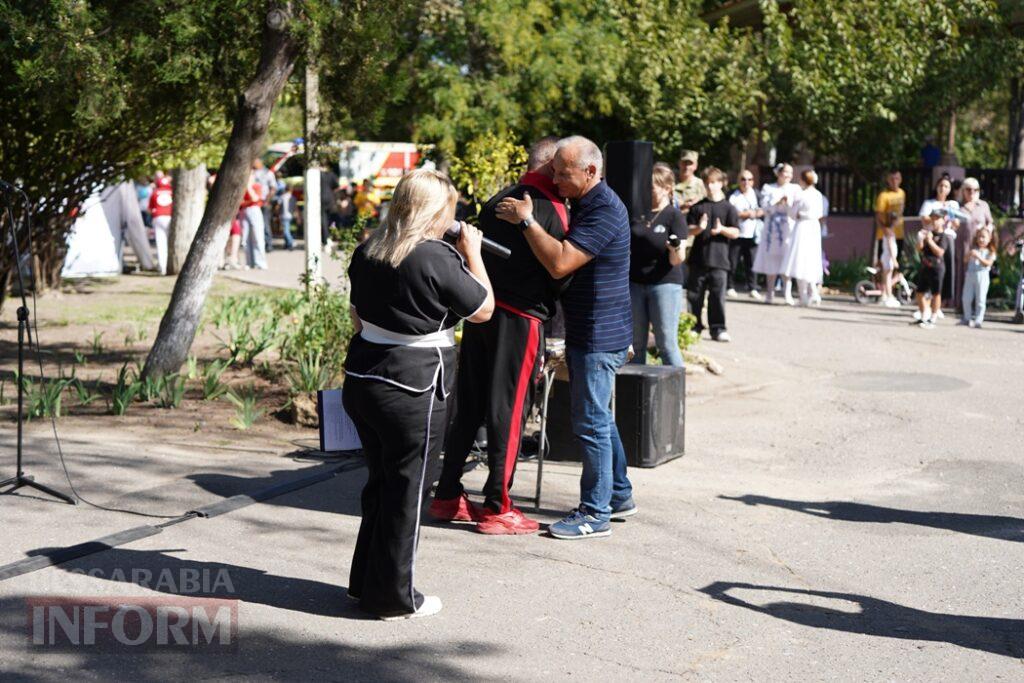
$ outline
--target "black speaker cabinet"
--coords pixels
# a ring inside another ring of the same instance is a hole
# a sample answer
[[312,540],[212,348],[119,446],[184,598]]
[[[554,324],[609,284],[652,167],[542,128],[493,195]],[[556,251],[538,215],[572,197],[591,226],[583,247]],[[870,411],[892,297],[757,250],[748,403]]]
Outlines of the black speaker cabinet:
[[[683,368],[660,366],[627,364],[618,371],[616,382],[616,421],[629,465],[635,467],[654,467],[684,455],[685,419],[685,372]],[[570,417],[569,387],[567,382],[556,381],[549,403],[547,432],[550,446],[548,460],[580,461],[579,452],[572,433]]]
[[652,173],[654,160],[653,143],[641,141],[619,141],[607,143],[605,149],[605,177],[608,184],[620,197],[627,209],[631,222],[643,218],[651,211],[652,193]]

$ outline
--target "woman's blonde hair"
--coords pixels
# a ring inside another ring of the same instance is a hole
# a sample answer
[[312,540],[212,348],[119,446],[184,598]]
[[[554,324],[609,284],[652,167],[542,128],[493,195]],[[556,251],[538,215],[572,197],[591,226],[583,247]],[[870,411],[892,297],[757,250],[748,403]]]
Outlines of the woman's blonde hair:
[[403,176],[396,187],[385,218],[380,226],[367,241],[366,256],[372,260],[386,263],[397,268],[407,255],[421,242],[436,237],[436,229],[439,223],[445,224],[453,221],[458,193],[454,185],[446,175],[435,170],[417,169]]
[[659,187],[670,193],[673,191],[676,180],[674,171],[667,163],[659,162],[653,165],[652,176],[652,182],[655,187]]

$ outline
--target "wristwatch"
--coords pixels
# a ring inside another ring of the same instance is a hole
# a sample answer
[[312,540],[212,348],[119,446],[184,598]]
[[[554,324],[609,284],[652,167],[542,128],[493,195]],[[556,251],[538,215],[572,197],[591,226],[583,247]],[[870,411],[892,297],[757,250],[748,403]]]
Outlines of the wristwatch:
[[521,231],[525,232],[534,221],[533,215],[529,215],[526,219],[522,220],[519,224]]

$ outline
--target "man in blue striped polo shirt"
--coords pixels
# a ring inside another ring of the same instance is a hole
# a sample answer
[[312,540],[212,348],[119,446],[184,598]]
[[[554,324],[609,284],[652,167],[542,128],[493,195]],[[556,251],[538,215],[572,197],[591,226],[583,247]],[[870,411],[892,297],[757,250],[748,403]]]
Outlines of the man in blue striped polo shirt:
[[572,282],[562,298],[566,321],[566,351],[569,371],[573,430],[582,448],[581,506],[548,528],[553,537],[563,539],[577,539],[610,535],[610,518],[630,516],[637,511],[627,473],[626,458],[610,406],[616,370],[626,362],[632,335],[631,309],[628,283],[630,232],[627,211],[619,197],[602,179],[603,159],[598,145],[584,137],[574,136],[559,141],[553,163],[555,183],[561,195],[573,201],[568,234],[562,242],[549,236],[532,217],[532,200],[506,198],[497,207],[498,217],[519,226],[538,260],[556,280],[574,273]]

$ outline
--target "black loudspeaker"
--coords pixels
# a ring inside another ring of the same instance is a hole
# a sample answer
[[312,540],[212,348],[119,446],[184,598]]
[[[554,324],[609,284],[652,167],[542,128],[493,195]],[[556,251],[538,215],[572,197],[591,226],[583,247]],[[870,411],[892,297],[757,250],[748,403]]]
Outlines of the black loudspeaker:
[[[627,364],[618,371],[616,379],[616,421],[629,465],[633,467],[653,467],[684,455],[685,425],[685,372],[683,368],[675,367]],[[570,417],[569,387],[567,382],[556,381],[549,403],[547,430],[550,448],[547,458],[551,460],[580,461],[579,452],[572,433]]]
[[643,218],[651,211],[652,193],[652,173],[654,160],[653,143],[641,141],[620,141],[607,143],[605,149],[605,179],[609,186],[616,192],[627,208],[631,222]]

